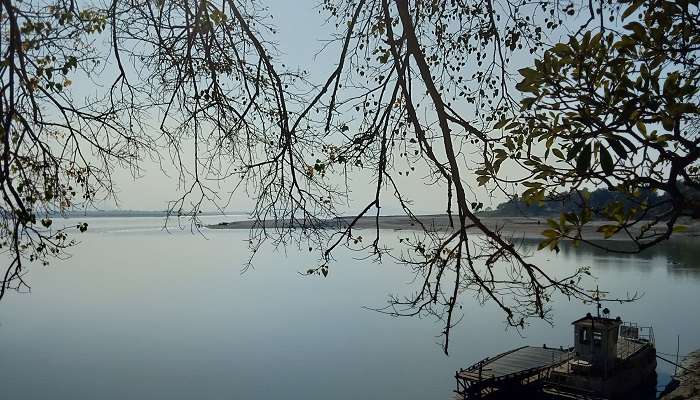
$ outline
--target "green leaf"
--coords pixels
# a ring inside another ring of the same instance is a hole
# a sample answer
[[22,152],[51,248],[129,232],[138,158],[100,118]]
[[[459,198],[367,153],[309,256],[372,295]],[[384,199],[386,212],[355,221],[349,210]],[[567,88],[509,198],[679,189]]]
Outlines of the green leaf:
[[597,232],[602,232],[604,236],[605,240],[615,235],[620,229],[618,225],[601,225],[597,230]]
[[588,46],[590,42],[591,35],[591,31],[586,31],[583,36],[581,43],[584,48]]
[[622,16],[622,20],[626,19],[628,17],[632,14],[643,4],[644,0],[636,0],[623,12]]
[[569,46],[564,43],[557,43],[557,44],[553,46],[551,50],[556,54],[561,57],[562,56],[566,56],[567,54],[571,54],[571,50]]
[[664,117],[662,120],[662,126],[668,131],[673,131],[675,123],[673,119],[669,117]]
[[541,241],[538,246],[538,250],[541,250],[548,246],[553,240],[551,239],[548,239]]
[[647,131],[646,126],[643,121],[639,120],[636,122],[636,126],[640,133],[644,136],[646,136],[647,135]]
[[581,141],[576,143],[571,147],[570,147],[567,153],[567,158],[566,156],[567,161],[570,161],[574,159],[578,155],[582,148],[585,144],[585,141]]
[[508,125],[509,119],[501,119],[499,122],[494,125],[494,129],[499,129],[503,128],[507,123]]
[[610,154],[606,148],[602,146],[599,146],[600,161],[603,170],[607,176],[612,175],[613,171],[613,160]]
[[685,232],[688,230],[688,226],[682,225],[675,225],[672,230],[673,233],[678,233]]
[[644,38],[645,34],[646,33],[644,28],[640,23],[636,22],[632,22],[624,26],[625,29],[630,30],[634,32],[634,35],[632,35],[635,39],[640,40]]
[[576,165],[576,170],[578,174],[582,175],[586,173],[590,167],[591,163],[591,158],[592,154],[591,145],[586,145],[579,154],[577,158]]
[[544,236],[550,239],[558,238],[560,235],[560,233],[552,229],[547,229],[542,232],[543,236]]
[[677,83],[680,76],[678,72],[671,72],[666,78],[663,85],[663,92],[664,96],[672,97],[676,91],[678,87]]
[[522,92],[538,93],[537,92],[538,86],[534,83],[525,79],[517,84],[516,85],[516,89]]
[[537,70],[530,68],[523,68],[518,70],[519,73],[524,77],[526,81],[533,81],[539,78],[539,73]]
[[683,114],[690,113],[698,113],[698,108],[696,105],[689,103],[675,103],[669,105],[668,108],[669,112],[674,116],[679,116]]
[[619,141],[614,138],[608,138],[607,140],[610,145],[617,155],[623,160],[627,158],[627,152],[624,147]]
[[521,99],[521,104],[523,109],[530,109],[532,106],[537,100],[537,98],[533,97],[529,97],[522,100]]

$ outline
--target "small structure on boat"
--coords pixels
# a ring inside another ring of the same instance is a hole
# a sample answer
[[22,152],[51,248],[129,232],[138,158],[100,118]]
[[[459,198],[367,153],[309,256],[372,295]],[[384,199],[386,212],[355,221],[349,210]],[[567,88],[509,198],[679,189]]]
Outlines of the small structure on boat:
[[543,347],[521,347],[481,361],[456,373],[458,398],[464,399],[528,397],[554,399],[606,399],[623,397],[651,380],[655,383],[656,354],[652,327],[640,327],[633,323],[624,323],[619,317],[615,319],[588,314],[572,323],[574,330],[574,346],[568,349]]
[[574,328],[574,346],[577,364],[580,371],[596,369],[604,375],[613,370],[617,357],[617,348],[619,332],[619,328],[622,324],[621,318],[612,319],[608,318],[594,317],[589,313],[584,317],[573,322]]

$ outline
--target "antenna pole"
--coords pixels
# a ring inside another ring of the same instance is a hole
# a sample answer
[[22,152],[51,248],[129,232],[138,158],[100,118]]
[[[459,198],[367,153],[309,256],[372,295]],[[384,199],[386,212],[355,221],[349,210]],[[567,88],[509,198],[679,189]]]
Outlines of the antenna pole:
[[602,306],[601,301],[601,294],[606,294],[610,292],[602,291],[602,293],[599,289],[599,287],[597,284],[595,291],[591,290],[588,291],[592,293],[593,300],[596,302],[597,312],[597,317],[600,318],[601,316],[601,310]]
[[680,339],[680,335],[678,335],[677,338],[677,348],[676,361],[675,365],[674,376],[677,376],[678,367],[679,359],[679,355]]

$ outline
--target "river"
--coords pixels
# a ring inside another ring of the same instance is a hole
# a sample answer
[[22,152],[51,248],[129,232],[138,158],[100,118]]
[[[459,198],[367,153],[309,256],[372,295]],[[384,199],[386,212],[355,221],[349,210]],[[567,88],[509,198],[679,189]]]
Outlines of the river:
[[[327,278],[299,275],[315,261],[304,252],[267,249],[256,258],[255,267],[241,274],[242,261],[248,258],[246,230],[204,230],[202,235],[180,230],[163,231],[160,218],[87,218],[90,227],[69,260],[52,262],[48,267],[32,266],[28,278],[33,290],[28,294],[10,293],[0,305],[0,390],[6,399],[448,399],[455,386],[454,371],[480,359],[525,344],[571,345],[573,333],[570,322],[595,308],[559,299],[554,304],[552,325],[536,320],[521,333],[506,327],[503,314],[490,305],[480,306],[472,298],[462,297],[464,320],[452,332],[450,357],[443,355],[438,344],[441,325],[430,318],[393,318],[362,308],[384,306],[390,293],[408,293],[411,289],[411,275],[391,261],[380,265],[356,260],[349,254],[341,253]],[[654,327],[658,352],[675,355],[678,334],[681,355],[700,347],[700,241],[689,239],[666,244],[638,256],[620,256],[584,248],[563,247],[561,254],[537,252],[532,258],[551,272],[561,273],[589,264],[602,289],[617,295],[638,291],[644,295],[634,303],[609,305],[614,316]],[[660,361],[657,370],[662,385],[674,369]],[[208,223],[232,218],[207,217]]]

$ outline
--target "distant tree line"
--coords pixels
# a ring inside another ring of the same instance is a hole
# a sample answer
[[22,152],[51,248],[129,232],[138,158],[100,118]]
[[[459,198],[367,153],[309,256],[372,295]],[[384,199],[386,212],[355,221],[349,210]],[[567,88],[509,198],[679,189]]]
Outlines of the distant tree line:
[[[517,195],[504,202],[497,205],[495,209],[487,209],[479,214],[484,217],[557,217],[563,214],[581,214],[586,208],[591,210],[593,219],[605,220],[612,208],[618,208],[625,213],[632,212],[634,218],[642,218],[653,219],[661,217],[662,221],[672,208],[668,194],[659,194],[655,191],[648,189],[643,189],[634,195],[624,192],[612,191],[606,188],[599,188],[594,190],[584,189],[549,197],[541,201],[533,202]],[[684,193],[696,204],[700,204],[700,191],[696,190],[685,184],[679,184],[679,190]],[[700,217],[700,215],[693,215],[694,219]]]

